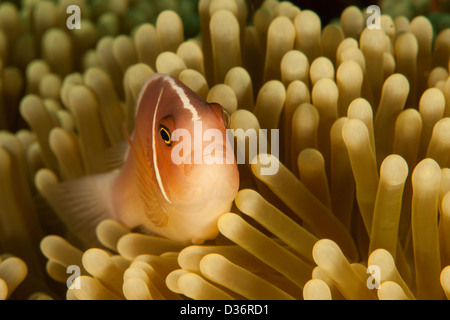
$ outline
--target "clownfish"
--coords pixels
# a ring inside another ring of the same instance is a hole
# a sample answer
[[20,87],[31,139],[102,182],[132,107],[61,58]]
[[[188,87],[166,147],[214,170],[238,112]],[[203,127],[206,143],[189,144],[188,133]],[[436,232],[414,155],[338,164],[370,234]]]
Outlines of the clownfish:
[[[95,229],[98,223],[105,219],[115,219],[130,229],[141,227],[150,232],[179,242],[199,244],[218,235],[217,221],[220,215],[229,211],[239,188],[239,174],[233,151],[226,133],[226,118],[222,107],[216,103],[208,103],[183,83],[169,75],[153,73],[140,90],[135,113],[135,123],[132,135],[126,134],[128,143],[122,167],[117,170],[60,183],[45,191],[43,195],[61,218],[75,234],[90,241],[95,237]],[[216,162],[194,161],[194,155],[201,155],[205,150],[214,150]],[[202,137],[209,129],[216,133],[214,141],[203,141]],[[177,132],[186,133],[180,136]]]

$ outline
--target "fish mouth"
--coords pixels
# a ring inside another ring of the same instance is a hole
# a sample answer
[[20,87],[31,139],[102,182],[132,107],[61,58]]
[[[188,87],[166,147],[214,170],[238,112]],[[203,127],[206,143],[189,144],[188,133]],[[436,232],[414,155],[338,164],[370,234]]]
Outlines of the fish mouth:
[[[237,165],[235,158],[234,151],[230,144],[225,144],[221,141],[216,143],[203,143],[203,147],[199,146],[188,151],[183,157],[186,161],[178,165],[177,171],[180,174],[173,180],[172,189],[177,196],[175,201],[177,207],[187,211],[191,210],[196,211],[204,207],[205,203],[212,201],[231,201],[237,192],[239,181],[239,177]],[[196,154],[198,159],[194,159]]]
[[[209,167],[219,166],[224,166],[224,171],[226,166],[235,165],[236,163],[234,152],[232,148],[221,143],[217,143],[219,144],[207,145],[208,147],[202,146],[204,147],[191,150],[183,159],[184,171],[187,176],[191,175],[193,171],[197,168],[205,170]],[[220,170],[220,167],[216,168]]]
[[176,157],[172,157],[172,161],[176,164],[192,165],[193,164],[234,164],[236,163],[234,151],[229,145],[225,146],[225,145],[221,143],[216,144],[203,146],[199,148],[193,149],[180,157],[177,154]]
[[226,144],[221,143],[217,143],[212,145],[209,145],[207,149],[204,146],[202,151],[203,161],[204,164],[236,164],[234,151],[228,143]]

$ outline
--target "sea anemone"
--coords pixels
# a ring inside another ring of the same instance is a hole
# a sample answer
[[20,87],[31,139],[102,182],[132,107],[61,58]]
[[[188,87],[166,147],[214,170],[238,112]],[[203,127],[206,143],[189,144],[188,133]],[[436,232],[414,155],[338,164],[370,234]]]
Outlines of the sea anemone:
[[[0,128],[4,129],[0,134],[0,252],[11,252],[0,259],[0,298],[59,299],[437,299],[450,298],[450,28],[434,33],[431,21],[415,12],[403,15],[381,15],[379,29],[366,26],[370,13],[353,5],[345,9],[337,20],[323,26],[319,14],[286,1],[266,0],[258,7],[248,7],[244,0],[199,0],[197,9],[187,4],[192,1],[159,1],[153,6],[146,1],[58,1],[25,1],[20,9],[9,3],[0,3]],[[117,169],[113,150],[123,139],[123,125],[131,133],[134,125],[134,109],[142,84],[155,71],[178,78],[209,102],[219,102],[230,115],[230,128],[235,130],[235,144],[246,162],[239,165],[240,189],[231,211],[219,217],[219,237],[202,245],[189,245],[128,229],[115,220],[105,220],[97,226],[98,245],[86,249],[44,202],[46,188],[59,182]],[[65,24],[69,2],[82,8],[81,29],[68,30]],[[255,141],[268,147],[253,158],[249,148],[248,128],[259,132]],[[198,12],[200,34],[188,28],[192,9]],[[271,166],[278,168],[274,174],[261,174]]]

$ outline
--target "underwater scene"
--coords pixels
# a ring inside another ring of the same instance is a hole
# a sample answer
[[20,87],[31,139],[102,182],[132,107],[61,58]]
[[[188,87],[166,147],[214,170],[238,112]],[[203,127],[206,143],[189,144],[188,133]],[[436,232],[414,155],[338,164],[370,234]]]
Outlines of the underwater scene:
[[0,0],[0,300],[448,300],[450,291],[450,0],[339,0],[335,1],[221,0]]

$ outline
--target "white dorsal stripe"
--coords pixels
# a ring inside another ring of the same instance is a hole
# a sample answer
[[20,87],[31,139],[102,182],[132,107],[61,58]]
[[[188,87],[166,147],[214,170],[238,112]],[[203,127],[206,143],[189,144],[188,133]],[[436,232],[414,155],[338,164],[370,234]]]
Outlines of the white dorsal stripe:
[[157,133],[155,129],[156,125],[156,117],[162,94],[164,90],[163,87],[162,88],[159,95],[155,109],[153,117],[153,130],[152,141],[153,157],[153,161],[154,169],[157,181],[160,188],[161,192],[168,203],[172,204],[165,191],[162,181],[157,163],[156,143],[156,139]]
[[192,114],[192,121],[198,121],[201,119],[200,118],[197,111],[191,103],[190,100],[183,89],[175,83],[175,82],[172,78],[168,77],[167,78],[172,88],[176,91],[182,102],[184,108],[189,110]]
[[[162,86],[157,102],[154,112],[153,117],[153,131],[152,140],[153,158],[153,162],[156,179],[162,194],[167,202],[171,204],[172,203],[165,191],[160,174],[157,162],[156,143],[156,138],[158,134],[156,129],[156,118],[161,98],[164,90]],[[186,93],[183,88],[177,85],[173,79],[169,76],[165,75],[164,78],[168,81],[171,86],[171,88],[175,90],[177,94],[180,98],[183,104],[183,107],[191,112],[192,116],[192,121],[199,121],[200,119],[197,111],[191,103]],[[138,105],[140,105],[140,99],[142,99],[141,95]]]

